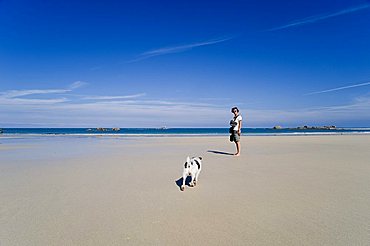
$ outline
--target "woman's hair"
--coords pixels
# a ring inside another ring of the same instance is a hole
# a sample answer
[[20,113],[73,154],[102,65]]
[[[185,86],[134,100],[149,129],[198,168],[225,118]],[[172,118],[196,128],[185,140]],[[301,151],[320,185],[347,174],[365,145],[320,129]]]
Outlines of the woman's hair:
[[240,110],[236,107],[233,107],[231,110],[232,114],[235,109],[238,113],[239,111]]

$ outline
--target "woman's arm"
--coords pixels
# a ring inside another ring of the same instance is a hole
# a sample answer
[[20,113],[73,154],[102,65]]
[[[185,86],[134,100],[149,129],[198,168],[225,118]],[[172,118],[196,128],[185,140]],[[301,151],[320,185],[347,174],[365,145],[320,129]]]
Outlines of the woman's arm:
[[241,133],[242,121],[241,119],[239,122],[238,131],[238,135],[242,134]]

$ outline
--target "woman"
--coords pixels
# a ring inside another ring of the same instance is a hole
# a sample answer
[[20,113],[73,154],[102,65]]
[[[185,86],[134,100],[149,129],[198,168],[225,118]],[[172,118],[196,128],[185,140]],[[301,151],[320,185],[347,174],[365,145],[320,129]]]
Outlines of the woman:
[[233,119],[230,122],[231,127],[230,128],[230,134],[231,132],[230,141],[231,141],[235,142],[236,146],[236,153],[233,155],[238,156],[240,155],[240,139],[242,123],[242,117],[239,113],[239,109],[237,107],[233,107],[231,110],[231,111],[234,115]]

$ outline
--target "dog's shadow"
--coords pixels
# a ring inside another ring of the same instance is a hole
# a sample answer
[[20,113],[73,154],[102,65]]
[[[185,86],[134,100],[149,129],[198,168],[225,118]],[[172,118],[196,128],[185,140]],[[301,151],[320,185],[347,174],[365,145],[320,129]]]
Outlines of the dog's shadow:
[[[180,177],[179,179],[175,181],[176,184],[179,188],[180,189],[182,185],[183,181],[183,177]],[[190,187],[190,185],[189,185],[191,180],[191,176],[187,176],[186,180],[185,181],[185,185]]]
[[206,152],[214,153],[214,154],[229,155],[235,155],[232,153],[226,152],[214,150],[209,150]]

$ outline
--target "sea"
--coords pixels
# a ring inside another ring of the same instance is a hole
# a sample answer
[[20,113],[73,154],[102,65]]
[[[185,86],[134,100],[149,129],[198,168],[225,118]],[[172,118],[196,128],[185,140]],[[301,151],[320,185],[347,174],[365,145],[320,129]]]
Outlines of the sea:
[[[111,128],[105,128],[101,129],[93,128],[0,128],[0,137],[15,137],[38,136],[108,136],[115,136],[119,137],[132,136],[207,136],[222,136],[229,135],[228,128],[121,128],[117,129]],[[281,129],[263,128],[242,128],[242,135],[251,136],[266,136],[285,135],[289,136],[302,135],[325,135],[366,134],[370,134],[370,127],[352,128],[354,127],[338,127],[335,129],[308,129],[286,128]]]

